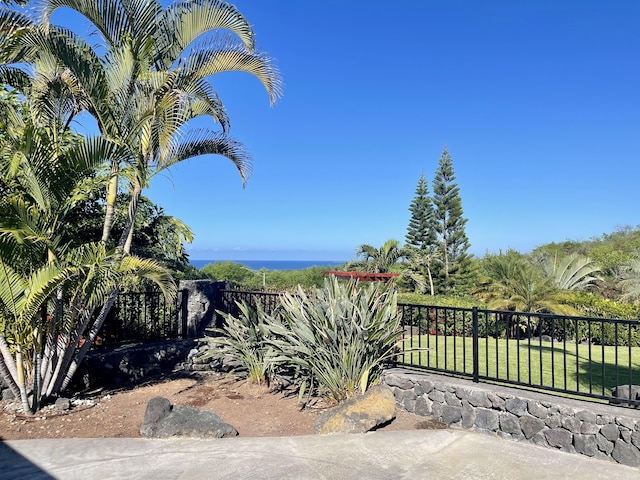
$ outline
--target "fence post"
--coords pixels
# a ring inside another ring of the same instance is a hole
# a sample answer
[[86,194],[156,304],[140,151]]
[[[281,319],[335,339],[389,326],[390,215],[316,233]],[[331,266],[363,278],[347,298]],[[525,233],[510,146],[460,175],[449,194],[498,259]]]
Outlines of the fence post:
[[185,339],[189,337],[188,326],[188,289],[180,289],[181,295],[180,312],[180,318],[181,338]]
[[477,383],[479,382],[479,355],[478,322],[478,308],[473,306],[472,311],[472,346],[473,368],[473,381]]

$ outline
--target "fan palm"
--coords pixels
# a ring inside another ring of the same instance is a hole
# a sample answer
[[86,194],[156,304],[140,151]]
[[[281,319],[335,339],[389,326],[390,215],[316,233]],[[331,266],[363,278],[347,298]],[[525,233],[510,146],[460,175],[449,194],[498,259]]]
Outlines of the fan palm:
[[640,260],[635,260],[630,262],[624,266],[624,270],[621,276],[619,283],[623,292],[620,298],[625,301],[636,302],[640,299]]
[[555,286],[562,290],[584,290],[596,286],[601,279],[598,275],[600,270],[596,264],[591,259],[574,253],[563,257],[558,263],[555,258],[545,254],[539,261],[544,273],[551,279]]

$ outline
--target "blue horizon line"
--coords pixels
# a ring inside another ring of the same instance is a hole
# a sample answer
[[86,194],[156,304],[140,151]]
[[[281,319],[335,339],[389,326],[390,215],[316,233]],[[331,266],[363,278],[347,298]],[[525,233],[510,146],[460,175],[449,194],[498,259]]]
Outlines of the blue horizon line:
[[189,263],[196,268],[200,269],[207,265],[219,262],[229,262],[241,264],[249,268],[256,270],[262,269],[273,270],[295,270],[308,268],[318,266],[330,267],[345,264],[350,260],[343,261],[339,260],[234,260],[212,259],[192,259]]

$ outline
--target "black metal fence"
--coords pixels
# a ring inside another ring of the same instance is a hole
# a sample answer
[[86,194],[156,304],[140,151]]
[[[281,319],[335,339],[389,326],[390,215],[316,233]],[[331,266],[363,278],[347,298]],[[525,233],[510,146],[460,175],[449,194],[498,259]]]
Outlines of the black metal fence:
[[280,298],[281,294],[272,292],[252,291],[246,291],[229,289],[221,290],[220,304],[216,307],[221,311],[236,316],[240,313],[237,305],[243,302],[255,309],[258,303],[260,303],[264,311],[269,314],[274,312],[280,303]]
[[[401,319],[402,339],[399,352],[394,362],[397,366],[467,377],[476,382],[483,381],[502,383],[532,389],[553,391],[574,396],[601,399],[640,406],[640,396],[631,388],[622,393],[613,390],[619,385],[640,385],[640,321],[580,317],[468,308],[458,308],[398,303],[398,308]],[[273,293],[224,290],[222,310],[236,314],[236,301],[244,301],[253,306],[259,301],[269,314],[279,305],[279,295]]]
[[477,382],[481,380],[511,384],[528,388],[554,391],[577,396],[620,401],[620,397],[640,407],[640,399],[630,387],[624,394],[614,390],[617,386],[640,384],[640,322],[636,321],[488,310],[475,308],[457,308],[404,304],[398,304],[404,336],[397,360],[397,365],[469,377]]
[[186,302],[186,291],[178,291],[174,302],[167,302],[163,294],[159,291],[141,292],[124,292],[119,294],[102,327],[95,345],[100,346],[109,346],[132,342],[182,338],[187,335],[186,316],[181,314]]

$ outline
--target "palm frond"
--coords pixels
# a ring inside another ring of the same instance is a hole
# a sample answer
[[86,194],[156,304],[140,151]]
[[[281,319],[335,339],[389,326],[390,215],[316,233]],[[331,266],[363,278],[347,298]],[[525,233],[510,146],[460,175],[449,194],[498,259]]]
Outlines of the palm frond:
[[254,51],[254,33],[250,24],[234,5],[218,0],[195,0],[177,2],[167,7],[160,18],[159,23],[161,27],[156,37],[157,51],[156,61],[161,68],[169,69],[190,44],[203,34],[214,30],[223,29],[231,31],[242,43],[245,51],[250,52]]
[[553,278],[555,283],[558,288],[566,290],[582,290],[595,284],[600,278],[596,275],[599,271],[597,265],[589,258],[576,254],[572,254],[563,258],[555,270]]
[[256,77],[262,84],[268,93],[271,104],[275,104],[282,94],[282,87],[283,83],[279,69],[274,65],[273,60],[265,54],[260,52],[248,53],[229,36],[225,36],[220,39],[211,39],[195,45],[194,51],[178,63],[178,68],[181,73],[181,83],[190,83],[209,76],[224,72],[241,72],[248,73]]
[[157,171],[161,171],[184,160],[202,155],[220,155],[225,157],[233,162],[239,172],[244,186],[246,183],[251,172],[251,158],[249,154],[241,143],[223,134],[202,129],[194,129],[185,134],[163,157],[159,159],[158,164]]
[[156,261],[152,259],[143,259],[133,256],[125,256],[119,267],[121,274],[134,274],[140,278],[144,278],[153,282],[158,286],[163,293],[166,299],[170,301],[174,298],[177,291],[177,287],[173,278],[169,270],[161,265]]

